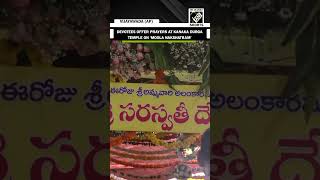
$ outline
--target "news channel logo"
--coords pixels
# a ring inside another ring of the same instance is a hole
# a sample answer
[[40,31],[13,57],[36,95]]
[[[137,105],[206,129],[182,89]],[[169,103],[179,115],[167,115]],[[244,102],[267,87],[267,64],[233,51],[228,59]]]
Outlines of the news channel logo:
[[189,23],[192,24],[203,24],[204,22],[204,8],[189,8],[188,11]]

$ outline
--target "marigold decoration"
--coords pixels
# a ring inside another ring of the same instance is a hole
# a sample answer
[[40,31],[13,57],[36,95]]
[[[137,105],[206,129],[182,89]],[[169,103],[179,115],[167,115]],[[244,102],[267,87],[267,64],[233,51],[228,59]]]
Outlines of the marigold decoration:
[[164,146],[171,149],[183,148],[187,148],[191,146],[190,145],[194,144],[200,137],[199,135],[191,135],[184,139],[185,140],[173,142],[172,143],[168,143],[162,140],[158,139],[154,133],[147,133],[146,135],[151,142],[156,145],[163,146]]
[[[180,136],[180,134],[172,133],[158,133],[156,134],[157,138],[164,140],[174,140]],[[139,132],[142,134],[138,135],[138,132],[136,136],[137,137],[135,137],[132,139],[130,140],[135,141],[139,141],[137,142],[142,141],[140,142],[148,141],[148,139],[145,135],[145,133],[143,133]]]
[[145,137],[144,132],[136,132],[136,136],[130,140],[132,141],[143,142],[147,141],[149,140]]
[[111,147],[119,145],[126,141],[128,141],[136,136],[136,133],[134,132],[128,132],[123,135],[118,137],[116,137],[110,138],[110,145]]

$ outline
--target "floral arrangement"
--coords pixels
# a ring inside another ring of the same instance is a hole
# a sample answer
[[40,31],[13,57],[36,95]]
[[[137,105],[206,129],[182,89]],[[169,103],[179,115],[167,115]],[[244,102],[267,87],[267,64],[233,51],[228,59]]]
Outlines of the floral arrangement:
[[[148,172],[159,170],[159,173],[153,174],[144,174],[142,175],[137,172],[133,171],[128,172],[122,169],[111,169],[111,178],[116,179],[168,179],[172,178],[185,179],[190,179],[195,174],[203,171],[201,167],[197,167],[197,154],[199,150],[200,136],[195,134],[171,133],[161,133],[139,132],[110,131],[111,140],[110,155],[110,161],[118,165],[118,164],[136,169],[147,169]],[[132,141],[145,141],[147,140],[156,145],[151,147],[146,145],[128,145],[127,142]],[[199,179],[203,178],[199,176],[192,178]]]
[[174,43],[170,44],[170,54],[174,60],[170,61],[170,66],[171,66],[176,70],[185,70],[189,72],[199,71],[202,67],[205,62],[206,62],[206,58],[205,57],[208,52],[209,42],[207,41],[197,41],[194,43]]
[[119,156],[127,158],[142,160],[159,160],[172,159],[176,159],[178,158],[176,154],[172,154],[158,155],[150,155],[146,154],[144,155],[140,154],[136,154],[132,153],[122,152],[118,150],[115,150],[111,149],[111,153],[116,155]]
[[[170,149],[187,148],[193,148],[193,145],[199,143],[200,137],[200,135],[184,135],[176,136],[180,138],[173,139],[176,141],[172,142],[167,142],[167,140],[163,140],[158,137],[157,138],[157,134],[149,132],[143,133],[143,135],[136,135],[140,133],[134,132],[126,132],[124,133],[120,132],[112,131],[111,135],[111,139],[110,142],[111,146],[116,146],[121,144],[127,141],[132,140],[141,141],[148,140],[152,143],[158,146],[162,146],[166,147]],[[166,137],[161,134],[160,137]],[[173,137],[173,134],[168,137]]]
[[180,141],[180,140],[170,143],[164,141],[158,138],[157,138],[156,134],[152,133],[147,133],[146,136],[152,143],[160,146],[164,146],[168,148],[174,149],[181,148],[188,148],[193,144],[195,144],[200,137],[197,135],[191,135]]
[[159,84],[167,84],[174,89],[173,85],[184,84],[174,75],[178,71],[188,71],[189,73],[198,72],[198,76],[202,76],[203,81],[199,89],[201,91],[205,89],[209,89],[209,66],[210,62],[209,49],[209,42],[203,41],[197,41],[193,43],[175,43],[153,44],[133,44],[123,43],[119,41],[112,41],[110,47],[111,51],[110,54],[111,60],[110,62],[112,82],[127,82],[130,80],[134,81],[142,78],[143,74],[147,75],[154,71],[155,79],[150,83]]
[[142,73],[148,74],[152,71],[155,70],[154,63],[152,60],[152,54],[151,50],[147,45],[141,44],[137,44],[123,43],[119,41],[113,40],[110,45],[111,69],[112,73],[122,79],[137,79],[141,78]]
[[178,148],[176,152],[179,159],[184,160],[182,161],[187,161],[195,159],[197,159],[197,153],[199,152],[200,148],[200,147],[193,144],[191,145],[189,146],[191,147],[185,148]]
[[188,165],[184,164],[178,164],[175,168],[174,177],[176,177],[178,179],[186,179],[192,176],[192,170]]

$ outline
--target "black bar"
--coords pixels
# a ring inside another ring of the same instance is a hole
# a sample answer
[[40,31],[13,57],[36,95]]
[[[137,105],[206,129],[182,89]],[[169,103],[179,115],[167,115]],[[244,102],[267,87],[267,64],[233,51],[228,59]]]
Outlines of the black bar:
[[[135,27],[131,28],[125,27],[118,27],[114,28],[111,29],[114,29],[114,39],[117,40],[149,40],[147,39],[131,39],[127,36],[164,36],[191,36],[191,38],[189,39],[171,39],[174,40],[207,40],[207,29],[210,29],[206,27],[141,27],[139,28]],[[179,34],[173,33],[169,33],[169,30],[178,31],[184,31],[188,30],[189,32],[194,30],[198,31],[202,31],[202,33],[197,34],[183,33]],[[137,30],[152,30],[167,31],[167,33],[151,33],[153,32],[145,33],[138,33]],[[134,33],[127,32],[125,33],[119,33],[116,31],[121,30],[129,31],[132,30],[136,32]],[[171,40],[169,39],[148,39],[151,40]]]

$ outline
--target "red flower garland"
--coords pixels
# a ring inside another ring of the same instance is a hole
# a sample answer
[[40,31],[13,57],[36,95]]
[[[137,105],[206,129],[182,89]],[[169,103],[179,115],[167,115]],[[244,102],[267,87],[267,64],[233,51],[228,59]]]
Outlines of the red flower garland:
[[171,152],[175,152],[175,150],[173,149],[167,149],[159,151],[144,151],[134,150],[122,148],[118,146],[116,146],[112,148],[117,149],[128,153],[137,154],[166,154]]
[[167,167],[174,166],[180,163],[180,160],[174,160],[164,163],[165,162],[159,163],[138,163],[135,161],[134,160],[130,162],[122,160],[119,159],[112,156],[110,156],[110,160],[115,163],[136,168],[163,168]]
[[144,155],[134,154],[130,154],[118,151],[112,150],[111,149],[111,154],[115,154],[115,155],[127,158],[143,160],[165,160],[172,159],[176,159],[179,157],[175,154],[163,155],[158,156],[160,155]]

